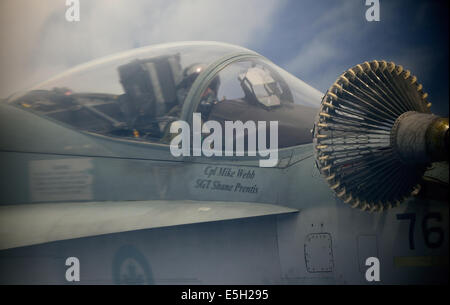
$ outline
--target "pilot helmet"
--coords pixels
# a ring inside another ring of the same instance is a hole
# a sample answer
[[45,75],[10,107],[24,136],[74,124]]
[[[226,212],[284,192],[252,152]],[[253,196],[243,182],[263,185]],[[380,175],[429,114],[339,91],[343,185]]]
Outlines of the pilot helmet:
[[[181,82],[180,83],[179,87],[189,89],[193,84],[198,76],[207,68],[207,64],[199,63],[195,63],[185,68],[183,72],[183,78]],[[208,87],[217,93],[218,87],[219,89],[220,82],[218,77],[217,77],[213,79],[213,80]]]
[[207,66],[206,64],[197,63],[189,66],[184,69],[182,81],[181,81],[179,86],[183,88],[190,88],[196,79],[200,74],[201,72],[205,70]]

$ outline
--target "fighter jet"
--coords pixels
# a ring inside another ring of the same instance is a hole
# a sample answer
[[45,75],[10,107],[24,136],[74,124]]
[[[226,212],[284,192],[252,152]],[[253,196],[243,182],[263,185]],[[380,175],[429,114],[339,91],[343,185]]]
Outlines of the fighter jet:
[[[448,283],[448,119],[431,114],[429,98],[416,77],[400,65],[384,60],[351,63],[326,93],[318,91],[254,51],[220,42],[180,42],[140,48],[96,60],[71,69],[26,91],[17,93],[0,102],[0,284],[384,284],[415,284]],[[227,122],[259,122],[247,125],[246,133],[219,137],[205,147],[216,153],[195,152],[194,141],[206,141],[212,131],[203,128],[195,133],[196,118],[202,123],[210,121],[225,131]],[[277,149],[274,166],[259,166],[271,155],[251,153],[252,147],[270,147],[271,122],[276,122]],[[181,148],[173,144],[184,121],[190,128],[188,154],[174,155],[170,149]],[[77,276],[68,276],[68,270],[75,266],[74,260],[77,264]],[[226,144],[234,144],[227,155]],[[236,149],[241,142],[244,154]]]

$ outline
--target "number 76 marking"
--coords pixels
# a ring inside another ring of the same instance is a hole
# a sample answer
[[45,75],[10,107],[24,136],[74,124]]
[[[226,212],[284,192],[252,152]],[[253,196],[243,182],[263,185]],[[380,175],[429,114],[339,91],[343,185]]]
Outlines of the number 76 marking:
[[[444,232],[441,227],[429,227],[427,222],[431,219],[434,219],[441,223],[442,219],[442,215],[436,212],[432,212],[425,215],[422,221],[422,230],[424,238],[425,243],[428,248],[437,248],[441,246],[443,242],[444,238]],[[414,251],[415,247],[415,241],[414,236],[416,217],[416,213],[405,213],[403,214],[397,214],[396,217],[399,220],[410,220],[409,229],[409,248]],[[433,233],[439,237],[433,241],[430,237],[434,234]]]

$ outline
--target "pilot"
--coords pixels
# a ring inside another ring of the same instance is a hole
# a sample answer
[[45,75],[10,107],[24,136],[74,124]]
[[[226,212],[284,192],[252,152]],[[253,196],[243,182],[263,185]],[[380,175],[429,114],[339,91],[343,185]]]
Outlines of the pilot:
[[[183,74],[183,78],[177,87],[177,95],[179,103],[174,107],[167,113],[168,116],[175,117],[179,118],[183,104],[193,84],[197,78],[204,70],[208,66],[205,64],[197,63],[191,65],[184,69]],[[220,84],[220,80],[217,75],[211,82],[207,88],[201,96],[201,100],[197,111],[202,113],[208,109],[210,109],[212,104],[217,103],[217,97],[218,91]]]
[[197,63],[189,66],[185,68],[183,72],[182,81],[178,84],[177,89],[177,94],[180,104],[182,104],[187,96],[187,95],[193,84],[201,72],[205,70],[207,66],[206,64]]
[[[197,63],[189,66],[184,69],[182,81],[177,85],[177,92],[178,104],[168,111],[167,116],[171,121],[166,126],[161,142],[169,143],[175,135],[170,133],[170,123],[179,119],[180,117],[182,108],[186,98],[194,83],[198,76],[204,71],[207,66],[206,64]],[[220,84],[219,76],[216,76],[210,83],[201,96],[199,105],[195,112],[200,112],[202,116],[202,120],[206,121],[212,106],[218,102],[218,98],[217,97]]]
[[[202,71],[203,72],[207,66],[206,64],[193,64],[185,69],[183,73],[183,79],[177,87],[178,88],[177,93],[180,103],[183,104],[186,97],[193,84]],[[220,81],[218,76],[211,81],[208,87],[204,92],[201,97],[201,101],[200,105],[204,104],[208,102],[211,103],[215,100],[217,100],[218,89],[220,85]]]

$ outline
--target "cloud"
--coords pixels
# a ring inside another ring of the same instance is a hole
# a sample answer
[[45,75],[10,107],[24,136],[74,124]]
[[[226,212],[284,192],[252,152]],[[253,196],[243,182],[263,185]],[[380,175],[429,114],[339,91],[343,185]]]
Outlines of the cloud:
[[[309,24],[305,24],[300,30],[298,40],[303,42],[297,53],[288,60],[282,63],[281,66],[303,79],[315,87],[322,91],[326,91],[328,88],[341,73],[349,67],[345,59],[355,55],[350,53],[360,51],[349,47],[355,40],[364,41],[364,36],[370,37],[367,30],[362,30],[359,25],[364,17],[364,6],[351,0],[332,5],[324,5],[327,9],[323,11]],[[360,62],[354,62],[355,65]]]
[[[443,101],[448,101],[448,69],[442,68],[448,66],[448,11],[442,8],[444,1],[421,1],[412,3],[407,1],[381,1],[381,22],[366,22],[365,17],[365,1],[301,0],[263,0],[198,0],[180,1],[158,0],[81,0],[81,22],[71,24],[65,20],[65,0],[30,1],[26,0],[0,0],[0,38],[2,42],[0,61],[0,97],[37,83],[78,64],[107,55],[133,48],[165,42],[189,40],[214,40],[240,45],[259,52],[302,80],[323,92],[327,90],[339,75],[352,66],[367,60],[384,59],[401,64],[416,74],[430,94]],[[443,114],[448,113],[448,104],[442,102],[439,109]]]
[[39,1],[39,6],[37,1],[18,0],[8,1],[0,1],[0,39],[1,43],[0,54],[0,97],[4,97],[18,88],[19,83],[27,83],[30,79],[30,60],[34,55],[33,51],[35,46],[38,42],[38,29],[42,27],[46,19],[57,8],[54,1],[50,2]]
[[249,47],[264,40],[270,26],[268,22],[282,5],[283,1],[270,0],[263,3],[257,0],[241,1],[237,0],[227,1],[195,0],[189,1],[143,0],[102,0],[90,1],[80,0],[80,22],[69,23],[65,19],[66,6],[64,0],[35,1],[13,0],[1,0],[1,25],[2,51],[0,59],[0,96],[5,96],[20,88],[24,88],[80,63],[127,49],[164,42],[190,40],[210,40],[221,41]]

